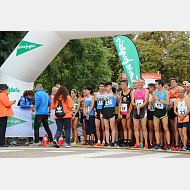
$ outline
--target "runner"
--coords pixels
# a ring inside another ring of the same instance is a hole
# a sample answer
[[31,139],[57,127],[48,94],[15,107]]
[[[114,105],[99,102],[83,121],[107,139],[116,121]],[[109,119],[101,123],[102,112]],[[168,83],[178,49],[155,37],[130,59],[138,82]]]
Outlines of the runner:
[[74,141],[71,145],[77,145],[77,141],[78,133],[77,129],[79,117],[79,112],[81,101],[79,97],[78,92],[77,93],[76,89],[72,89],[71,92],[71,96],[74,106],[74,107],[71,112],[72,114],[71,124],[72,132],[73,137]]
[[146,125],[147,121],[147,111],[146,107],[148,103],[149,93],[149,91],[142,87],[146,84],[145,83],[144,79],[139,79],[138,84],[138,88],[132,92],[132,98],[131,102],[134,107],[133,113],[134,131],[135,135],[136,143],[133,147],[134,148],[138,148],[140,147],[139,138],[139,125],[141,122],[143,133],[143,134],[145,141],[145,149],[148,149],[148,137]]
[[[106,143],[106,145],[114,146],[115,134],[115,114],[116,100],[117,102],[116,96],[112,91],[112,82],[106,82],[105,85],[105,89],[107,93],[105,93],[104,98],[102,109],[102,111],[100,115],[102,120],[102,117],[104,122],[105,127]],[[112,132],[112,141],[109,145],[109,136],[110,138],[109,131],[109,124]]]
[[[132,146],[131,142],[132,136],[131,119],[131,114],[133,107],[131,103],[132,90],[128,88],[128,81],[126,80],[121,80],[120,83],[121,81],[122,92],[120,94],[119,111],[118,118],[121,119],[122,127],[123,125],[124,137],[124,146]],[[121,117],[122,114],[122,119]]]
[[[100,116],[100,114],[102,110],[103,101],[105,92],[105,88],[104,84],[105,84],[104,82],[100,82],[98,86],[98,92],[94,93],[95,104],[94,108],[95,106],[95,119],[96,133],[98,141],[94,146],[104,146],[105,144],[105,129],[103,119],[101,121]],[[103,140],[101,145],[100,129],[100,125],[101,125],[103,133]]]
[[155,108],[154,103],[152,106],[151,104],[152,96],[155,90],[155,84],[151,83],[149,85],[148,83],[149,97],[149,101],[148,99],[149,104],[148,105],[147,118],[148,122],[149,134],[149,148],[153,148],[153,142],[154,134],[153,119],[154,112]]
[[[190,83],[187,83],[186,86],[187,91],[186,95],[190,98]],[[188,129],[188,133],[187,131],[188,135],[188,146],[190,149],[190,124],[189,122]]]
[[86,91],[84,89],[83,91],[83,98],[81,100],[81,107],[80,105],[81,117],[80,122],[82,126],[83,134],[84,142],[83,140],[83,145],[86,144],[86,131],[84,119],[83,106],[83,99],[86,95]]
[[[119,95],[122,89],[121,88],[120,86],[117,90],[117,94],[116,95],[117,99],[115,111],[115,142],[114,146],[117,147],[119,147],[119,142],[118,140],[120,135],[119,133],[121,129],[119,129],[121,121],[121,118],[120,120],[118,116],[119,112],[119,105],[120,97]],[[112,89],[113,91],[113,88]]]
[[[93,90],[91,86],[87,86],[86,88],[85,86],[86,93],[86,97],[83,98],[83,109],[85,124],[86,129],[87,143],[86,141],[85,145],[89,145],[93,146],[94,144],[94,122],[95,118],[94,113],[94,96],[92,96]],[[90,139],[90,135],[91,137],[91,142]]]
[[[181,87],[178,89],[178,93],[179,97],[174,103],[174,112],[178,117],[178,128],[179,132],[183,145],[182,151],[187,151],[187,130],[189,122],[190,104],[190,99],[184,96],[185,92],[185,89]],[[180,148],[179,151],[181,148],[180,146]]]
[[182,85],[185,90],[185,94],[183,95],[186,97],[188,97],[187,93],[186,95],[187,91],[187,87],[188,81],[183,81]]
[[[170,102],[168,107],[169,111],[169,117],[171,128],[171,149],[174,150],[178,150],[179,144],[179,134],[177,126],[177,118],[174,112],[174,102],[178,97],[178,80],[176,78],[172,78],[171,80],[171,84],[172,88],[169,92],[169,98]],[[174,143],[174,138],[175,140],[175,146]]]
[[161,149],[160,144],[160,120],[162,121],[164,130],[166,134],[167,146],[167,150],[171,150],[170,141],[170,133],[168,127],[168,113],[167,106],[169,103],[169,92],[165,89],[163,88],[164,84],[165,83],[161,80],[155,80],[155,85],[157,90],[153,93],[152,99],[151,101],[151,105],[155,104],[155,109],[153,117],[154,117],[153,121],[154,123],[155,135],[157,144],[156,147],[152,148],[153,149]]
[[170,91],[170,85],[171,87],[170,83],[165,83],[164,85],[164,89],[167,89],[165,90]]

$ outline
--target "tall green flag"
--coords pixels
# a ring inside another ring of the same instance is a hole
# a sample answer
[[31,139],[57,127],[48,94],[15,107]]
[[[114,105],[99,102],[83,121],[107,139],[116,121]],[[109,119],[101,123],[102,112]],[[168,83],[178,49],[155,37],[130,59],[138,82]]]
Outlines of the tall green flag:
[[113,38],[113,40],[114,42],[118,53],[121,61],[129,83],[130,87],[133,87],[133,81],[141,78],[140,69],[140,62],[137,50],[135,45],[132,40],[125,36],[117,36]]

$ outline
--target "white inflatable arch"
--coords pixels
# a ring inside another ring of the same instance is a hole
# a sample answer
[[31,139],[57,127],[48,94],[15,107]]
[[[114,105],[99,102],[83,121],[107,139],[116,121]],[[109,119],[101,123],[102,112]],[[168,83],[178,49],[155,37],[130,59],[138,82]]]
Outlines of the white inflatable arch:
[[141,33],[141,31],[56,31],[31,31],[27,33],[27,34],[4,63],[0,69],[0,83],[8,84],[10,88],[10,94],[9,96],[10,100],[14,100],[19,101],[20,97],[25,90],[33,89],[34,82],[37,78],[54,58],[67,43],[71,39],[76,39],[89,38],[109,36],[123,35],[131,33]]

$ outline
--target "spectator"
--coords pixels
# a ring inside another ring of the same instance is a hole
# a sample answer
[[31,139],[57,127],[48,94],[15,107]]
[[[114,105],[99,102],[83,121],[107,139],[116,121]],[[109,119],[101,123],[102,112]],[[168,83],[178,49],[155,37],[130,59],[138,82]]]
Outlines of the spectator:
[[[34,92],[31,90],[27,91],[29,90],[25,90],[19,101],[17,105],[21,107],[20,108],[26,109],[29,108],[33,108],[34,106],[32,104],[32,100],[34,97]],[[9,143],[14,146],[18,146],[18,145],[16,141],[18,138],[19,137],[14,137],[12,141]],[[25,143],[25,145],[28,145],[33,143],[33,137],[28,137],[28,142]]]
[[66,87],[65,86],[61,86],[57,92],[53,100],[51,108],[54,109],[56,109],[59,102],[60,100],[62,103],[63,109],[65,113],[65,116],[61,118],[56,118],[58,117],[54,116],[55,122],[56,120],[57,129],[54,141],[53,142],[56,148],[59,148],[58,140],[59,140],[63,127],[64,124],[65,133],[66,137],[66,148],[69,147],[71,147],[70,142],[71,123],[71,121],[72,115],[70,110],[74,108],[74,105],[72,100]]
[[52,90],[52,94],[49,96],[52,101],[54,97],[58,90],[58,88],[57,87],[53,87]]
[[8,93],[9,95],[8,89],[9,87],[5,84],[0,84],[0,147],[8,147],[8,145],[5,145],[5,135],[7,123],[8,116],[10,116],[14,115],[13,111],[11,107],[15,102],[13,101],[9,101]]
[[[35,110],[36,112],[36,113],[34,121],[34,131],[35,143],[33,143],[33,146],[38,146],[42,144],[39,141],[39,128],[41,123],[43,123],[44,128],[48,135],[48,137],[50,140],[49,146],[53,146],[53,142],[52,144],[53,139],[51,130],[49,128],[48,119],[48,115],[50,118],[51,112],[51,101],[47,93],[44,92],[43,87],[41,83],[38,83],[35,88],[36,90],[34,97],[35,99],[35,104],[33,109],[31,115],[34,115]],[[49,108],[49,114],[48,111],[48,106]]]
[[56,84],[56,87],[59,89],[61,85],[60,84]]

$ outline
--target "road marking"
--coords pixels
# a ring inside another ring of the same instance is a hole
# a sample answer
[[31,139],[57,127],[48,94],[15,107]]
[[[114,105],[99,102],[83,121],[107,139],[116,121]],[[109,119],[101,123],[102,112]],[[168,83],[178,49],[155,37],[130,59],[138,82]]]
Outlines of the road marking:
[[5,152],[11,152],[20,151],[24,151],[22,150],[0,150],[0,153]]
[[[105,156],[115,155],[122,154],[128,154],[131,152],[127,152],[121,151],[123,152],[119,151],[99,151],[101,152],[95,151],[97,152],[91,153],[79,154],[71,155],[55,156],[53,157],[56,158],[54,157],[59,158],[91,158]],[[48,158],[53,158],[51,157],[45,157]],[[137,154],[141,154],[143,153],[139,153]]]
[[60,150],[56,151],[57,150],[53,151],[43,151],[46,152],[52,152],[56,153],[56,152],[60,153],[61,152],[62,153],[75,152],[77,151],[58,151]]
[[162,158],[174,156],[181,155],[179,154],[165,153],[151,153],[153,154],[148,154],[135,156],[127,157],[128,158]]

